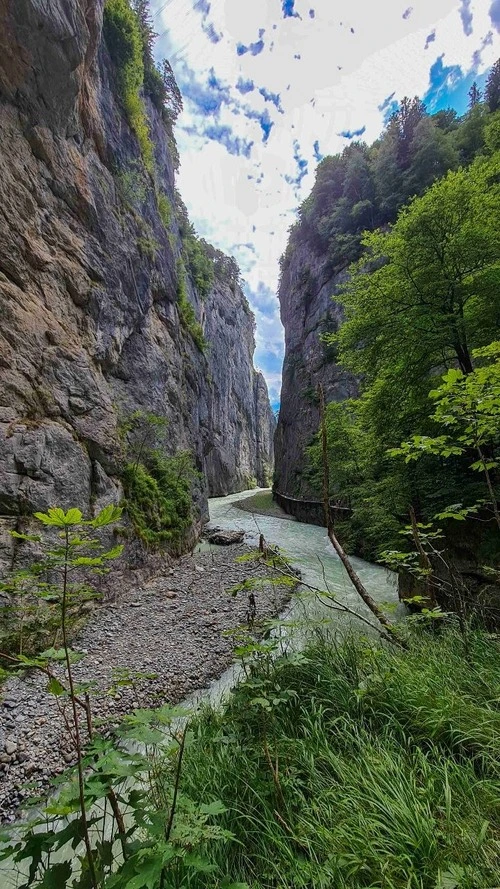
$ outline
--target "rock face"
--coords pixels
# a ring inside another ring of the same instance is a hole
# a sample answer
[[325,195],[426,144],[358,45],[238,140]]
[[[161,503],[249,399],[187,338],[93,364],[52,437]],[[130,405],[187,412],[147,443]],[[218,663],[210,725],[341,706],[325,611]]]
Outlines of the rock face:
[[178,310],[178,274],[181,239],[174,213],[165,227],[156,198],[159,189],[174,206],[174,162],[161,115],[146,98],[146,109],[155,152],[156,184],[142,165],[139,146],[117,96],[116,73],[102,37],[102,0],[0,0],[0,298],[0,555],[8,551],[4,531],[21,515],[53,505],[77,505],[85,512],[121,497],[119,427],[122,418],[139,409],[168,417],[170,450],[191,449],[202,477],[197,499],[203,514],[207,494],[243,489],[251,477],[264,484],[272,462],[273,420],[264,381],[253,369],[253,319],[240,287],[216,280],[204,303],[188,277],[187,295],[204,327],[208,348],[205,355],[196,345]]
[[345,273],[333,275],[327,258],[314,255],[306,243],[294,243],[294,249],[283,270],[279,293],[281,320],[285,330],[285,353],[280,411],[275,438],[275,487],[281,493],[300,498],[318,495],[318,491],[312,490],[303,471],[306,464],[305,449],[311,442],[319,427],[319,415],[317,391],[318,383],[322,384],[326,402],[339,401],[356,394],[354,379],[335,363],[332,349],[322,342],[321,334],[337,331],[342,319],[342,308],[332,298],[345,277]]
[[254,348],[254,319],[247,302],[239,287],[218,282],[213,289],[205,304],[205,334],[210,344],[207,357],[209,369],[208,427],[211,433],[205,437],[204,454],[204,466],[210,494],[222,496],[234,491],[244,490],[256,483],[264,487],[271,483],[273,440],[275,421],[269,402],[267,387],[262,375],[253,368],[252,359]]

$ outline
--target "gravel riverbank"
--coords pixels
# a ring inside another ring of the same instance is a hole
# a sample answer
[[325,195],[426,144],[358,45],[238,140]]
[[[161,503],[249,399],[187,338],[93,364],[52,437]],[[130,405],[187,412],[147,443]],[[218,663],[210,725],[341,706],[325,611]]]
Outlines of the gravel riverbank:
[[[193,691],[204,687],[232,662],[233,641],[223,633],[246,622],[248,599],[244,592],[233,597],[226,591],[250,576],[269,576],[270,568],[254,562],[235,562],[236,557],[250,551],[244,544],[188,555],[141,587],[118,596],[116,602],[98,606],[72,646],[85,655],[74,668],[76,680],[94,683],[93,710],[95,718],[106,720],[107,727],[117,724],[123,715],[138,707],[154,707],[166,702],[177,703]],[[50,696],[45,692],[46,680],[41,675],[32,674],[23,678],[12,678],[2,687],[0,709],[0,821],[9,822],[27,799],[45,792],[52,777],[61,773],[73,760],[62,714],[58,710],[62,699]],[[254,591],[257,606],[257,619],[277,614],[290,596],[290,588],[268,584]],[[120,686],[110,695],[116,673],[124,668],[148,675],[130,686]],[[29,789],[22,786],[30,781]]]

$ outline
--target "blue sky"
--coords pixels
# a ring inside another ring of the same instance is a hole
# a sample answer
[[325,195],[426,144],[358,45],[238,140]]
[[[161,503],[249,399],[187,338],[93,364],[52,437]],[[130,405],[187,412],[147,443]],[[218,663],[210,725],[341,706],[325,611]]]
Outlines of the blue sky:
[[500,0],[412,0],[300,0],[152,0],[158,58],[169,57],[184,98],[184,108],[175,130],[182,162],[177,183],[198,233],[238,259],[257,324],[255,363],[265,373],[273,403],[278,402],[284,345],[277,298],[278,265],[297,206],[311,191],[317,164],[323,155],[340,152],[352,139],[361,138],[369,144],[379,136],[392,105],[404,96],[421,95],[431,111],[452,105],[460,114],[466,110],[468,89],[475,78],[482,84],[487,70],[500,54]]

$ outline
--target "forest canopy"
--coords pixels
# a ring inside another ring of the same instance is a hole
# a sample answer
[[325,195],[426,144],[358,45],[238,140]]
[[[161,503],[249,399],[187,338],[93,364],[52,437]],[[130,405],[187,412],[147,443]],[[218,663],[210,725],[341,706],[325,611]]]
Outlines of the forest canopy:
[[[313,191],[300,210],[298,222],[291,233],[290,244],[305,240],[312,251],[326,258],[332,274],[350,264],[348,279],[334,299],[344,306],[344,321],[337,333],[323,336],[336,361],[356,377],[360,397],[326,406],[332,497],[351,504],[353,511],[343,530],[346,544],[372,558],[389,546],[401,546],[400,531],[407,522],[410,505],[424,523],[452,504],[466,510],[487,497],[485,523],[481,531],[482,547],[488,548],[491,497],[473,466],[475,457],[474,441],[447,454],[430,448],[416,461],[394,457],[401,444],[415,436],[423,441],[447,436],[446,424],[433,409],[429,394],[439,386],[443,375],[453,370],[467,377],[484,364],[481,351],[500,338],[500,111],[497,106],[500,72],[498,63],[492,70],[483,98],[477,89],[471,89],[469,110],[461,119],[451,110],[429,116],[418,99],[404,100],[379,141],[370,147],[359,143],[349,146],[342,155],[322,160]],[[316,491],[321,492],[321,452],[319,438],[310,446],[304,474]],[[500,430],[488,437],[488,453],[495,492]],[[290,245],[281,263],[285,271],[291,250]],[[494,369],[500,359],[495,352],[489,359]]]

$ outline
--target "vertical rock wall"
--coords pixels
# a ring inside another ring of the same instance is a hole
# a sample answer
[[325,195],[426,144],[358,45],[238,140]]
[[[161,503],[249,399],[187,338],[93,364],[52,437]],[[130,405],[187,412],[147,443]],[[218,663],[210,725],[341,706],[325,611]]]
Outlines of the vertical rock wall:
[[[271,442],[273,421],[264,384],[253,371],[253,320],[242,291],[217,280],[204,305],[188,279],[188,296],[204,326],[209,350],[202,354],[183,323],[178,310],[178,258],[182,247],[174,212],[166,229],[160,216],[152,177],[144,171],[137,142],[117,96],[115,72],[102,37],[102,0],[0,0],[0,513],[2,527],[13,527],[19,516],[53,505],[77,505],[86,512],[121,497],[119,420],[138,409],[168,417],[170,450],[189,448],[203,477],[198,494],[199,513],[204,514],[207,494],[240,489],[253,476],[261,483],[272,461]],[[157,186],[174,206],[174,164],[164,124],[155,108],[145,100],[155,152]],[[4,535],[4,556],[11,547]]]
[[321,334],[336,331],[342,320],[342,309],[332,298],[345,277],[345,272],[333,276],[327,258],[313,254],[308,244],[297,239],[293,251],[284,268],[279,293],[281,320],[285,330],[285,353],[280,411],[275,438],[275,487],[281,493],[300,498],[318,495],[318,491],[312,490],[303,472],[306,465],[305,449],[311,442],[319,427],[319,415],[317,391],[318,383],[322,383],[326,402],[339,401],[356,394],[355,381],[335,363],[333,351],[321,341]]

